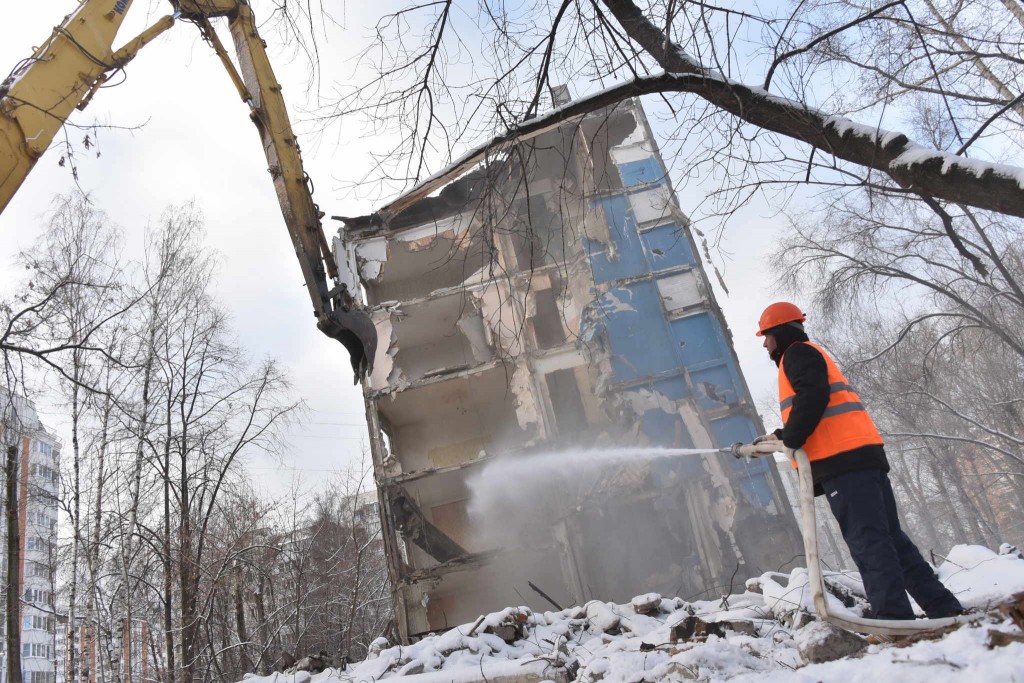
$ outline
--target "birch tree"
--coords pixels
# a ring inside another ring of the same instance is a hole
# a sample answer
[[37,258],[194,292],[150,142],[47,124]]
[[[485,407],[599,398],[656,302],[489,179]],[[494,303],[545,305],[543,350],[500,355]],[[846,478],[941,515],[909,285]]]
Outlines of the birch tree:
[[[43,256],[32,259],[32,265],[38,276],[37,285],[56,290],[52,310],[45,320],[47,334],[55,339],[67,339],[69,348],[61,364],[67,377],[61,384],[70,416],[70,476],[64,481],[62,502],[71,522],[70,565],[67,584],[68,623],[66,664],[69,680],[77,681],[76,630],[80,567],[84,530],[82,513],[83,497],[82,473],[84,441],[89,418],[86,414],[95,404],[92,394],[101,386],[103,367],[123,362],[116,357],[118,317],[127,309],[123,267],[117,252],[118,232],[85,195],[75,194],[55,198],[48,227],[36,252]],[[76,282],[89,283],[87,287],[59,287],[60,281],[53,274],[62,279],[68,273]],[[101,353],[89,353],[86,348],[91,335]],[[98,320],[112,320],[103,330],[94,331]]]

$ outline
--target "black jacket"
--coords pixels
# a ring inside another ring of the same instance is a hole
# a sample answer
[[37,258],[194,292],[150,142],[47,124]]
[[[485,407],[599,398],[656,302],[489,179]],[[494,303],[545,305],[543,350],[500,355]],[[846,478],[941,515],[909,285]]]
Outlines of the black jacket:
[[[789,418],[783,428],[775,431],[786,447],[796,449],[802,447],[818,425],[830,399],[827,365],[821,353],[811,345],[797,342],[808,341],[806,335],[792,327],[788,331],[774,336],[777,344],[776,363],[782,360],[785,373],[795,393]],[[820,483],[843,473],[865,469],[880,469],[885,472],[890,471],[883,445],[869,445],[847,451],[810,463],[817,496],[821,494]]]

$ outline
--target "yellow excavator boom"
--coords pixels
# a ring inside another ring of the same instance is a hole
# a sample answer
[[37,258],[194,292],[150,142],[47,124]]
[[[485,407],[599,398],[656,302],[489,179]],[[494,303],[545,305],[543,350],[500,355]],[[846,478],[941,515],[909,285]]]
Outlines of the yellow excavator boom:
[[74,109],[85,106],[95,91],[112,74],[125,65],[144,44],[173,24],[173,18],[167,16],[116,53],[111,47],[132,0],[84,1],[57,26],[47,40],[30,56],[17,65],[0,85],[0,212],[7,205],[37,161],[41,157]]
[[[223,63],[242,100],[250,107],[250,116],[259,133],[281,209],[312,302],[319,330],[340,341],[349,351],[356,382],[371,369],[376,348],[376,332],[371,320],[344,283],[329,286],[327,276],[338,284],[338,273],[320,221],[322,215],[312,197],[311,189],[281,91],[249,5],[245,0],[171,0],[175,13],[164,17],[117,50],[111,47],[133,0],[81,0],[77,9],[66,17],[41,47],[16,66],[0,86],[0,212],[4,209],[72,112],[85,107],[100,86],[125,65],[146,45],[180,19],[194,23]],[[239,65],[237,69],[214,31],[211,18],[226,17]]]

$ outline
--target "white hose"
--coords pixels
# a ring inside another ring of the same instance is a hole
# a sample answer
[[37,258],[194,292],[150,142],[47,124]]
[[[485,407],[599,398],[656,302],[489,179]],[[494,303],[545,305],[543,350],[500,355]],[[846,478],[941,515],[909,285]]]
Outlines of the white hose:
[[799,490],[803,538],[809,579],[815,611],[820,619],[849,631],[890,635],[908,635],[968,622],[977,617],[966,615],[937,619],[895,620],[870,619],[829,614],[827,606],[818,550],[812,473],[808,456],[803,449],[798,449],[795,453],[799,483]]

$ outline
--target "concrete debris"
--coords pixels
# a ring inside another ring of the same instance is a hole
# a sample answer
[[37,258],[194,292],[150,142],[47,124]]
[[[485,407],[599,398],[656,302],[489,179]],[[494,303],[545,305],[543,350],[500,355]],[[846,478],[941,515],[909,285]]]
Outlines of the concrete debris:
[[794,638],[801,656],[806,663],[819,663],[831,661],[852,655],[868,648],[868,643],[859,636],[822,621],[814,621],[796,631]]
[[1000,608],[1000,613],[1006,618],[1010,619],[1019,630],[1024,631],[1024,592],[1020,592],[1013,595],[1009,603]]
[[[990,561],[953,567],[949,561],[937,569],[941,577],[946,567],[963,588],[959,596],[966,607],[978,610],[978,622],[945,631],[935,631],[897,642],[896,646],[871,647],[862,637],[836,629],[797,609],[799,627],[791,627],[773,617],[773,605],[784,598],[772,593],[779,580],[776,572],[760,578],[766,593],[744,592],[710,600],[661,599],[657,610],[645,615],[638,610],[654,605],[653,595],[621,604],[595,601],[563,610],[539,612],[514,606],[476,618],[437,635],[430,634],[410,644],[391,646],[383,638],[373,642],[366,661],[353,663],[345,672],[330,667],[318,674],[298,671],[294,680],[309,683],[347,683],[401,678],[404,683],[538,683],[549,680],[559,683],[647,683],[693,680],[710,681],[742,680],[763,683],[791,683],[796,680],[844,683],[851,681],[998,681],[1019,679],[1021,653],[1024,649],[1024,560],[1013,557],[1000,562],[1000,585],[1009,587],[991,609],[992,564],[996,553],[961,547],[952,554]],[[278,674],[267,677],[248,676],[245,683],[282,683]],[[790,583],[800,593],[807,592],[799,581],[802,571],[794,571]],[[835,598],[838,611],[853,614]]]
[[620,616],[613,612],[607,603],[596,601],[591,601],[586,604],[586,617],[590,624],[592,630],[613,634],[618,633],[621,620]]
[[486,631],[497,636],[507,643],[511,643],[517,640],[518,630],[514,624],[503,624],[497,626],[489,627]]
[[[746,586],[748,590],[762,594],[770,607],[775,618],[790,627],[796,629],[807,623],[813,611],[813,605],[808,588],[809,578],[805,569],[799,568],[794,570],[788,575],[776,572],[768,572],[759,577],[747,581]],[[855,574],[825,571],[823,575],[829,609],[836,613],[844,613],[860,617],[865,615],[868,605],[859,576]]]
[[498,614],[497,619],[494,614],[484,620],[484,632],[492,634],[500,638],[505,642],[510,644],[526,636],[526,625],[533,613],[527,608],[510,608]]
[[1012,555],[1024,560],[1024,553],[1015,545],[1008,543],[1002,543],[998,551],[998,555]]
[[292,673],[300,671],[314,673],[322,672],[326,667],[323,658],[318,655],[309,655],[299,660],[290,672]]
[[1007,633],[993,629],[989,629],[988,633],[989,637],[988,646],[991,649],[997,647],[1004,647],[1014,643],[1024,644],[1024,635]]
[[371,642],[368,648],[368,654],[367,659],[371,659],[379,655],[380,652],[390,647],[389,641],[383,637],[378,637]]
[[664,680],[668,681],[677,680],[697,680],[699,676],[694,669],[679,662],[670,661],[652,673],[653,680]]
[[727,637],[729,633],[752,636],[756,635],[756,627],[752,621],[740,619],[724,620],[706,620],[694,615],[687,615],[679,622],[672,626],[670,633],[671,642],[676,643],[684,641],[692,641],[703,642],[710,636],[715,636],[721,638]]
[[293,656],[288,666],[276,666],[275,670],[294,674],[300,672],[320,673],[328,669],[343,671],[352,663],[351,658],[347,655],[332,655],[321,649],[319,653],[306,656],[296,662]]
[[656,593],[648,593],[643,595],[637,596],[632,599],[631,604],[636,612],[642,614],[650,614],[655,613],[660,609],[662,598],[660,594]]
[[405,676],[418,674],[423,672],[425,668],[425,663],[419,660],[415,660],[410,662],[401,668],[397,672],[399,676]]

